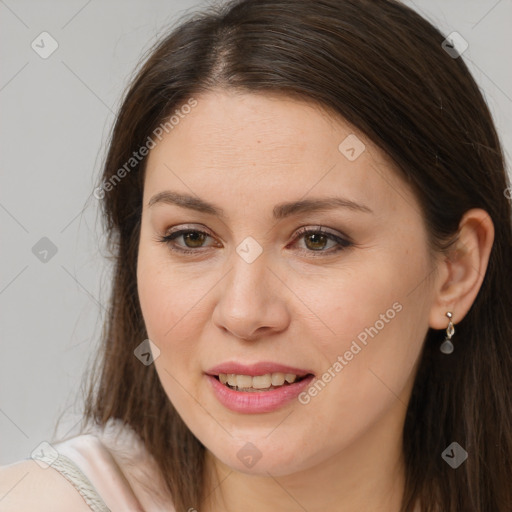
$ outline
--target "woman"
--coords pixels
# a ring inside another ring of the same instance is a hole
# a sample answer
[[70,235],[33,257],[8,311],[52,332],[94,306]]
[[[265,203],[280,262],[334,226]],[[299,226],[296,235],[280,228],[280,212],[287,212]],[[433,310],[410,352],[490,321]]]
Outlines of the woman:
[[40,447],[29,459],[1,470],[4,509],[229,511],[233,510],[384,511],[508,511],[512,508],[511,297],[511,215],[503,154],[487,105],[462,59],[459,38],[447,38],[414,11],[396,1],[346,0],[240,0],[204,11],[181,24],[156,46],[129,88],[115,124],[102,178],[93,195],[101,199],[115,265],[113,289],[98,374],[92,376],[81,435]]

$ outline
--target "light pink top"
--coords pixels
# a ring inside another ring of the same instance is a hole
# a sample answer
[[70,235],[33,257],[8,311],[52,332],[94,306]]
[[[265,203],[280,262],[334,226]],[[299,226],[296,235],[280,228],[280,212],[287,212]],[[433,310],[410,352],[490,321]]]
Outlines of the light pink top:
[[59,455],[57,459],[55,453],[41,454],[40,459],[61,473],[75,488],[94,512],[175,512],[174,506],[153,458],[145,448],[141,440],[133,430],[119,420],[110,419],[104,429],[91,428],[88,432],[52,445]]

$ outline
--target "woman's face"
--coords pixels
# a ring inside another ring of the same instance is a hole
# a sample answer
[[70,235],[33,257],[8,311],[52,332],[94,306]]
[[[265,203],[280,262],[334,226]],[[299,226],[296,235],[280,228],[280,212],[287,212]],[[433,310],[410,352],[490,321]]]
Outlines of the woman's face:
[[[138,261],[138,291],[148,336],[160,351],[154,363],[165,392],[191,431],[221,463],[245,473],[284,475],[311,468],[357,446],[370,452],[382,443],[398,443],[419,354],[428,326],[429,311],[433,302],[432,269],[424,224],[417,200],[393,170],[391,163],[375,145],[345,122],[329,116],[312,104],[274,95],[218,92],[195,97],[197,104],[185,112],[149,153],[144,189],[142,222]],[[325,202],[324,208],[312,208],[318,202]]]

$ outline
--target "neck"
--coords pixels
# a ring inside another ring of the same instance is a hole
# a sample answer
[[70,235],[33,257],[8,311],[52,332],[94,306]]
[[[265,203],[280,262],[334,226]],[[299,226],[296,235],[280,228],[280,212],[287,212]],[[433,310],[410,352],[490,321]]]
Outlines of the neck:
[[205,467],[208,485],[205,500],[201,510],[205,512],[228,512],[249,509],[254,512],[273,510],[277,509],[283,512],[305,510],[309,512],[358,512],[363,509],[375,512],[399,512],[405,481],[405,476],[402,452],[402,432],[406,409],[402,401],[396,400],[395,409],[390,411],[347,447],[303,471],[279,477],[247,474],[232,470],[208,451]]

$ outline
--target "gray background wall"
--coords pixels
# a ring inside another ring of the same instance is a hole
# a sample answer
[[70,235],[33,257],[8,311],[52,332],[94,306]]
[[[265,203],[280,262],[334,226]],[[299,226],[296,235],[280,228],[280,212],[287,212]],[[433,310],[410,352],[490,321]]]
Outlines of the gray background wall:
[[[41,441],[52,439],[57,418],[63,416],[57,434],[72,432],[80,417],[81,402],[77,396],[82,376],[95,351],[108,292],[109,275],[100,250],[101,234],[96,200],[91,194],[100,169],[107,136],[123,91],[139,59],[168,25],[185,12],[204,5],[206,1],[76,0],[70,1],[0,0],[0,104],[1,112],[0,135],[0,237],[0,464],[7,464],[28,456]],[[509,162],[512,145],[512,32],[512,0],[417,0],[406,1],[447,34],[457,30],[470,44],[463,56],[483,91],[493,113]],[[42,59],[52,48],[56,41],[58,48],[50,55]]]

